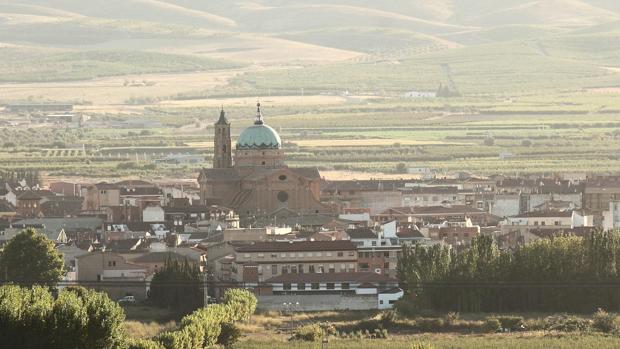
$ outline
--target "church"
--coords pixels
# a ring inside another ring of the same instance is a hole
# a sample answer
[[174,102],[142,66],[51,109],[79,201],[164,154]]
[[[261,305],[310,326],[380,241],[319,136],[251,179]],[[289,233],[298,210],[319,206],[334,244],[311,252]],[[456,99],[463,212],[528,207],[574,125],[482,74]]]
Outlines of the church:
[[319,202],[321,178],[317,167],[293,168],[287,166],[280,136],[273,128],[265,124],[259,102],[254,124],[242,131],[237,140],[233,155],[230,124],[223,109],[218,120],[214,126],[214,145],[213,168],[203,168],[198,178],[202,205],[222,205],[233,209],[241,216],[265,217],[287,215],[331,214],[331,208]]

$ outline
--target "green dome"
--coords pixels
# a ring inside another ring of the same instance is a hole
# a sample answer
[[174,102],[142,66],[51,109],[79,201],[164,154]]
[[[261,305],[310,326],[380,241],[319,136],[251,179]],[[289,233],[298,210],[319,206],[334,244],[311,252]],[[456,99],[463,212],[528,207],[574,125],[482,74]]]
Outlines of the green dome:
[[237,141],[236,148],[239,149],[247,149],[251,150],[258,149],[281,149],[281,139],[277,132],[269,126],[262,123],[256,124],[245,129],[240,135]]

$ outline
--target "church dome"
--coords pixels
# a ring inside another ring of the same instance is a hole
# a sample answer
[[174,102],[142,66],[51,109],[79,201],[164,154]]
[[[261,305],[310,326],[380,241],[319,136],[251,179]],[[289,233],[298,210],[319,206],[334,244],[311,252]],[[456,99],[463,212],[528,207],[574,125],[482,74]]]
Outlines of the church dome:
[[280,149],[282,144],[279,134],[271,127],[265,124],[264,124],[260,110],[260,103],[258,106],[256,120],[253,125],[245,129],[240,135],[237,141],[236,148],[245,150],[266,149]]

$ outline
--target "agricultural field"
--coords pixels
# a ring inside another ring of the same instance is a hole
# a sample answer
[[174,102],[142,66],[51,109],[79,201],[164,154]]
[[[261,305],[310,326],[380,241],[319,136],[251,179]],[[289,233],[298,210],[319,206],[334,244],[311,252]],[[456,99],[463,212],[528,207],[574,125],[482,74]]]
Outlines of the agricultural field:
[[[516,0],[501,0],[490,2],[444,0],[425,3],[400,0],[387,2],[335,0],[331,1],[217,1],[177,0],[110,2],[94,0],[87,4],[73,1],[11,0],[0,4],[0,104],[57,102],[74,104],[74,113],[86,116],[84,124],[56,121],[40,115],[14,114],[0,111],[0,167],[40,169],[47,177],[177,179],[194,180],[201,167],[210,166],[214,124],[223,106],[232,125],[233,139],[253,121],[256,100],[261,100],[266,122],[280,133],[290,166],[318,166],[328,177],[404,177],[406,167],[429,167],[441,174],[460,170],[486,174],[543,173],[573,171],[620,172],[620,6],[608,0],[573,0],[535,1],[523,6]],[[442,93],[437,97],[415,97],[419,93]]]

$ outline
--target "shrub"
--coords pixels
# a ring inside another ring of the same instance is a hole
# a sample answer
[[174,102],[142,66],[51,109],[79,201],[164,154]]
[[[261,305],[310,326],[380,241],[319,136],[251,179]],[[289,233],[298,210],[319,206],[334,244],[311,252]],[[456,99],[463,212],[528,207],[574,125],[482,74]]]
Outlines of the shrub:
[[545,319],[539,318],[535,318],[537,319],[529,319],[524,322],[524,326],[529,330],[534,331],[538,331],[546,329],[546,324],[547,326]]
[[613,332],[617,331],[618,328],[615,315],[607,312],[604,310],[599,308],[594,314],[592,320],[592,327],[599,331],[607,333]]
[[152,340],[142,339],[129,339],[127,349],[165,349],[163,345],[157,342]]
[[217,343],[226,346],[224,347],[229,347],[238,341],[241,336],[241,332],[239,328],[234,324],[229,322],[226,322],[221,324],[221,331],[217,341]]
[[250,317],[256,310],[257,300],[254,294],[248,290],[238,289],[230,289],[225,292],[224,297],[224,303],[230,307],[232,318],[233,321],[242,320],[247,321]]
[[563,315],[555,316],[549,317],[545,319],[546,325],[547,330],[567,332],[586,332],[590,330],[592,324],[590,320],[585,319],[573,316]]
[[381,324],[383,328],[392,326],[395,322],[396,318],[396,314],[394,310],[390,310],[380,313],[379,318]]
[[443,329],[445,324],[443,319],[437,318],[420,318],[415,320],[415,327],[419,330],[425,332],[437,332]]
[[[305,341],[314,342],[321,340],[322,336],[322,332],[321,327],[317,324],[310,325],[300,326],[296,328],[290,340],[301,340]],[[360,336],[361,338],[361,333]]]
[[413,300],[408,297],[403,297],[402,299],[398,300],[395,304],[395,308],[397,313],[404,317],[412,318],[413,317],[418,313],[418,308],[416,304]]
[[445,317],[445,323],[448,325],[454,325],[459,318],[459,313],[457,312],[448,312]]
[[524,322],[523,317],[517,316],[500,316],[496,318],[499,320],[499,321],[503,329],[512,330],[517,330],[521,328],[524,324]]
[[487,318],[481,327],[481,331],[485,333],[494,333],[500,331],[502,327],[500,321],[496,318]]

